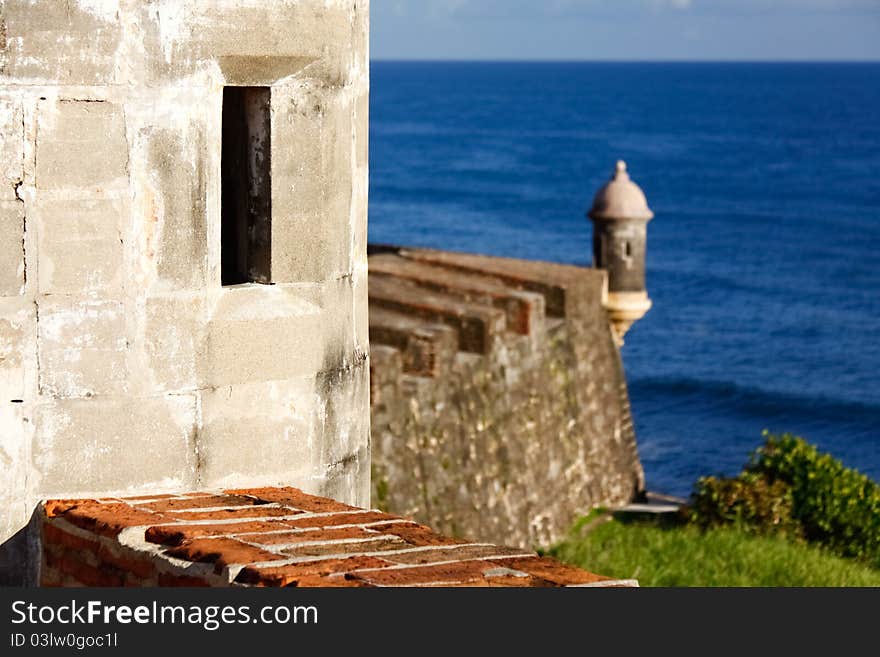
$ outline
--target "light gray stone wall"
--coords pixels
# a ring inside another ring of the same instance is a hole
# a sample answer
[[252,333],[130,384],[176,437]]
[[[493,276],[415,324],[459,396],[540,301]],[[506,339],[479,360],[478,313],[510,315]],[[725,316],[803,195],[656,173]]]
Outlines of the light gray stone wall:
[[[369,407],[366,248],[368,85],[368,2],[361,0],[10,0],[0,3],[0,510],[0,581],[22,580],[26,524],[39,498],[84,497],[267,485],[291,485],[358,505],[369,504]],[[221,111],[224,85],[272,86],[272,285],[220,286],[220,199]]]

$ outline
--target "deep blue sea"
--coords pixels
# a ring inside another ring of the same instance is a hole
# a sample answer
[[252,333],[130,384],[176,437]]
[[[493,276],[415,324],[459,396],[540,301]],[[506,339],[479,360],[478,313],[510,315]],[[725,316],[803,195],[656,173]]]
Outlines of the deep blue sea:
[[584,212],[618,159],[625,159],[657,216],[648,226],[647,282],[655,307],[628,334],[623,352],[641,456],[650,490],[685,496],[701,474],[735,474],[762,440],[761,429],[798,434],[880,481],[880,65],[849,64],[373,63],[372,67],[370,240],[589,265],[592,231]]

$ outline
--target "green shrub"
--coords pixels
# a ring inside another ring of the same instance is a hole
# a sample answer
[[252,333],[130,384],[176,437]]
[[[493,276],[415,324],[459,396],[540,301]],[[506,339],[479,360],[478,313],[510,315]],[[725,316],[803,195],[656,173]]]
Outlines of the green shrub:
[[712,477],[703,477],[697,481],[688,514],[690,521],[705,529],[734,524],[751,533],[766,534],[775,532],[798,535],[799,527],[792,517],[792,499],[790,487],[782,481],[770,481],[759,475],[747,472],[733,479]]
[[848,468],[828,454],[820,453],[816,447],[797,437],[787,434],[777,436],[766,433],[766,443],[754,453],[748,471],[773,483],[781,482],[790,487],[793,516],[807,540],[823,544],[841,555],[869,560],[880,566],[880,486],[858,471]]
[[766,443],[755,451],[743,472],[733,479],[704,477],[696,483],[688,512],[690,521],[704,528],[735,524],[754,533],[787,533],[824,546],[843,556],[859,558],[880,567],[880,486],[858,471],[848,468],[828,454],[824,454],[801,438],[787,434],[776,436],[764,431]]

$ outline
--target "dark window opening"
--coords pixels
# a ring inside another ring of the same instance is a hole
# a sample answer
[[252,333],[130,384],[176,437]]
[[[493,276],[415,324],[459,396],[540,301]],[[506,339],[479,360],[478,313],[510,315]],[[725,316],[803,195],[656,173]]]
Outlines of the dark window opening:
[[629,241],[625,242],[625,256],[627,257],[631,257],[632,255],[632,248],[631,244]]
[[222,125],[221,184],[221,278],[223,286],[247,283],[271,283],[271,146],[270,87],[225,87],[223,95]]
[[607,239],[605,233],[601,233],[593,237],[595,241],[594,248],[594,252],[595,266],[598,268],[604,268],[608,259],[607,244]]

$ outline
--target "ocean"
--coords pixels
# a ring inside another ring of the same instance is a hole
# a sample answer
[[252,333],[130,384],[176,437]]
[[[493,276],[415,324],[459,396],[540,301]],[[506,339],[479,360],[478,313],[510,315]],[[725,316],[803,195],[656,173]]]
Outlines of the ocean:
[[616,159],[624,159],[657,216],[648,225],[647,287],[655,306],[627,335],[623,352],[640,451],[649,490],[686,496],[700,475],[737,473],[762,440],[762,429],[798,434],[873,478],[880,481],[880,64],[498,63],[373,62],[371,73],[370,240],[586,265],[591,263],[591,227],[584,215],[595,192],[611,174]]

